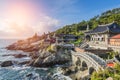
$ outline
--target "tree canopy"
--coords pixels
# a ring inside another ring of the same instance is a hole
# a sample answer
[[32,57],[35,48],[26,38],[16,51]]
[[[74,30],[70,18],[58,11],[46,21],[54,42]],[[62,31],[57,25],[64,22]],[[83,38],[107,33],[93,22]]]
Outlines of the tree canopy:
[[116,9],[109,10],[105,12],[102,13],[102,14],[95,16],[89,20],[87,21],[84,20],[78,23],[73,24],[69,25],[67,25],[57,30],[56,33],[59,34],[63,33],[66,34],[76,34],[74,35],[80,34],[81,31],[86,30],[88,24],[90,29],[95,29],[93,28],[97,27],[98,23],[99,25],[106,24],[110,23],[114,21],[118,23],[120,26],[120,8],[114,8]]

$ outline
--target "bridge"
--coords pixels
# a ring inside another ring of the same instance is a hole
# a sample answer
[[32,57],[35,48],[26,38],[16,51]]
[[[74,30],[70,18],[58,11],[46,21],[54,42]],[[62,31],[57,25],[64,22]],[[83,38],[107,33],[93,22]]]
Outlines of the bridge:
[[72,55],[72,64],[76,66],[77,68],[84,71],[84,70],[88,70],[88,73],[91,74],[92,74],[93,70],[94,71],[98,72],[100,70],[104,70],[104,69],[106,66],[106,62],[101,58],[96,55],[89,52],[79,52],[71,51]]

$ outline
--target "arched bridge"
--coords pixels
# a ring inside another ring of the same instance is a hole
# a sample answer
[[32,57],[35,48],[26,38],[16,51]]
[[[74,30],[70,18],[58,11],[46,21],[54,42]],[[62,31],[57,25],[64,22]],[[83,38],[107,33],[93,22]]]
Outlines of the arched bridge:
[[77,68],[87,69],[89,71],[89,75],[90,74],[94,71],[98,72],[100,70],[104,70],[104,69],[106,66],[106,62],[101,58],[96,55],[89,52],[81,52],[83,53],[71,51],[72,55],[72,61],[73,65],[77,66]]

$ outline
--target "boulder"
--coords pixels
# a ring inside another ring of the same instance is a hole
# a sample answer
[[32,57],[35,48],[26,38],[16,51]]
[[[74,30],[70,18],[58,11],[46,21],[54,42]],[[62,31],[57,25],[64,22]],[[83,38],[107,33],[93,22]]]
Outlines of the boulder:
[[1,67],[6,67],[14,65],[13,64],[13,62],[11,61],[6,61],[1,63]]

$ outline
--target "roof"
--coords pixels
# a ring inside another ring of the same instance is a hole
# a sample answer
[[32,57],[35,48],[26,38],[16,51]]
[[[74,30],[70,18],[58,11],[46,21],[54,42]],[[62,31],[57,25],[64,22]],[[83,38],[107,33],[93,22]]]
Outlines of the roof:
[[112,37],[110,38],[113,39],[120,39],[120,34],[118,34]]
[[107,32],[112,33],[120,33],[120,27],[117,23],[113,22],[114,23],[110,23],[105,25],[99,25],[94,29],[90,31],[86,32],[86,34],[90,34],[103,33]]
[[107,63],[107,66],[110,67],[114,67],[116,65],[113,63]]

